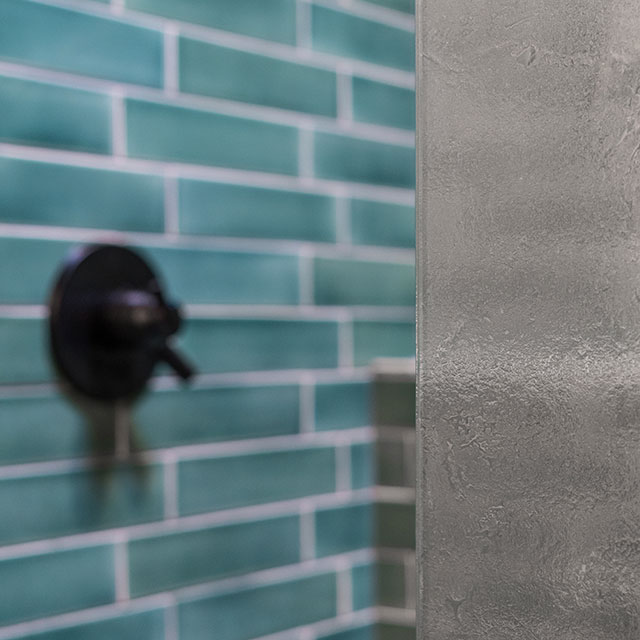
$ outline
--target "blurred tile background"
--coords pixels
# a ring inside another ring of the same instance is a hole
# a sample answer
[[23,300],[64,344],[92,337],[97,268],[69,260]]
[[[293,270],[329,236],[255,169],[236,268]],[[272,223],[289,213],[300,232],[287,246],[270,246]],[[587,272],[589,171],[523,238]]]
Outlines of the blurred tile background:
[[[411,393],[372,388],[371,362],[378,357],[414,357],[414,152],[413,1],[406,0],[0,0],[0,540],[0,639],[67,640],[248,640],[267,636],[284,640],[396,640],[411,635],[412,487],[407,419],[377,413],[382,435],[378,447],[371,411],[373,394],[382,393],[405,416],[413,411]],[[174,297],[186,304],[187,326],[179,341],[200,372],[192,389],[181,389],[162,371],[134,415],[135,462],[115,460],[110,439],[58,396],[45,338],[47,296],[63,257],[74,244],[119,241],[141,249],[157,266]],[[375,490],[377,467],[387,491]]]

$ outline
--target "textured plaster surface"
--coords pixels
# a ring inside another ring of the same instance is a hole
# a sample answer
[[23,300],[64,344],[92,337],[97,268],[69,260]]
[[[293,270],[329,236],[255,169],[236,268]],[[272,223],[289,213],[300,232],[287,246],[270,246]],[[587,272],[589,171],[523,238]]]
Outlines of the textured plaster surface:
[[419,347],[420,494],[419,531],[420,585],[419,638],[431,640],[635,640],[640,637],[640,3],[634,0],[424,0],[418,3]]

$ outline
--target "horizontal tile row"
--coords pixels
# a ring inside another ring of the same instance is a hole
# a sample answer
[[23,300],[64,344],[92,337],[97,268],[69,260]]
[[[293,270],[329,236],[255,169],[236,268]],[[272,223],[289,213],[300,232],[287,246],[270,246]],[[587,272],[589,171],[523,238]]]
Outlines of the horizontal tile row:
[[[126,103],[126,140],[128,155],[135,158],[292,175],[298,175],[299,131],[294,127],[157,102],[128,99]],[[109,96],[60,86],[4,77],[0,86],[0,102],[4,116],[0,125],[0,139],[12,143],[103,154],[111,153],[111,104]],[[316,132],[314,136],[314,173],[319,178],[390,186],[412,189],[415,183],[414,150],[412,146],[403,146],[343,135]]]
[[[103,466],[90,470],[48,473],[31,476],[11,476],[0,480],[0,506],[4,515],[0,525],[0,546],[34,540],[115,528],[163,520],[165,516],[165,470],[162,465],[130,465],[121,466]],[[177,462],[176,495],[178,515],[185,516],[332,493],[336,491],[336,451],[331,446],[256,452],[238,455],[217,456]],[[372,486],[373,450],[370,444],[351,446],[351,486],[355,489]]]
[[[135,409],[133,416],[136,448],[142,450],[293,435],[300,433],[300,388],[296,385],[271,385],[161,391],[147,394]],[[114,444],[109,429],[92,432],[82,414],[56,394],[47,394],[0,398],[0,465],[101,455],[112,452]],[[364,427],[370,424],[369,387],[367,383],[318,384],[315,389],[315,428],[319,431]],[[364,487],[369,473],[366,460],[373,457],[372,451],[362,451],[358,445],[353,452],[354,488]],[[90,419],[108,425],[112,419],[111,412],[106,409],[101,417],[94,411]]]
[[[227,635],[219,637],[236,640],[253,638],[256,632],[261,634],[266,629],[288,628],[292,624],[311,624],[331,617],[331,605],[302,601],[303,597],[323,596],[322,600],[327,602],[329,596],[336,593],[335,579],[329,574],[319,574],[292,581],[233,592],[226,594],[180,603],[178,609],[181,622],[180,631],[184,640],[197,640],[201,638],[210,638],[210,625],[221,625]],[[16,640],[110,640],[117,637],[122,640],[160,640],[165,637],[165,611],[160,609],[126,614],[117,617],[33,634],[16,636]],[[373,625],[364,625],[325,635],[319,636],[317,640],[374,640],[375,629]],[[252,606],[255,614],[249,617],[258,619],[250,624],[230,625],[231,631],[225,628],[224,620],[228,617],[220,614],[228,609],[234,613],[240,612],[238,622],[247,617],[242,610],[242,606]],[[303,609],[292,619],[288,609],[296,606]],[[271,610],[275,600],[279,606]]]
[[[137,597],[277,567],[297,564],[300,560],[300,525],[298,515],[224,525],[194,531],[172,532],[132,540],[126,545],[131,597]],[[114,548],[108,544],[0,560],[0,576],[5,594],[0,602],[0,626],[16,623],[20,621],[113,603],[115,599]],[[370,505],[356,505],[318,511],[316,515],[316,556],[321,557],[367,548],[371,545],[371,522],[372,510]],[[368,565],[353,570],[354,606],[363,609],[372,605],[372,567]],[[325,606],[335,607],[336,599],[329,590],[316,599]],[[204,607],[210,612],[216,608],[206,599],[210,606]],[[55,588],[63,580],[65,589]],[[194,612],[202,607],[194,605]]]
[[[165,224],[164,182],[161,176],[96,169],[0,157],[0,221],[13,223],[108,229],[123,231],[163,232]],[[328,196],[215,182],[179,180],[179,229],[183,234],[327,242],[336,242],[336,215],[334,198]],[[413,207],[363,200],[351,200],[349,208],[350,235],[353,244],[413,248],[415,241],[415,223]],[[77,134],[75,116],[71,115],[67,126]],[[11,117],[6,113],[0,125],[0,133]],[[0,84],[0,95],[13,81],[5,84],[4,79]],[[24,109],[18,108],[15,113],[22,117]],[[25,130],[33,133],[34,129],[28,126]],[[61,129],[56,127],[57,136]]]
[[[303,321],[243,319],[188,319],[180,341],[187,355],[197,367],[200,373],[214,373],[300,369],[335,369],[338,365],[338,323],[330,321]],[[44,322],[40,320],[0,317],[0,360],[12,363],[11,367],[0,369],[0,385],[38,383],[52,380]],[[413,357],[415,350],[415,325],[410,322],[388,322],[358,321],[353,323],[353,358],[355,366],[366,366],[374,357]]]
[[[279,305],[297,305],[300,301],[299,256],[280,253],[257,253],[146,246],[138,247],[157,267],[172,295],[178,295],[184,303]],[[414,266],[403,264],[341,259],[317,259],[312,262],[314,285],[314,301],[316,305],[414,306]],[[0,282],[0,304],[42,304],[46,302],[62,261],[73,245],[69,242],[46,240],[1,237],[0,242],[0,270],[5,276]]]
[[[69,9],[22,0],[4,0],[0,8],[0,58],[50,69],[115,81],[157,87],[163,85],[163,35],[161,31],[143,28],[109,17],[100,17]],[[183,38],[179,46],[180,84],[183,91],[302,111],[333,117],[336,112],[336,80],[333,72]],[[313,46],[320,51],[408,70],[413,68],[413,33],[324,7],[314,6],[312,13]],[[208,25],[223,29],[232,22],[244,22],[247,27],[240,32],[250,32],[253,24],[259,32],[270,22],[281,28],[295,20],[294,0],[280,0],[280,8],[271,3],[268,7],[253,0],[254,10],[230,11],[219,6],[205,8],[186,3],[176,7],[146,0],[135,0],[139,6],[132,7],[185,19],[190,12],[195,20],[211,17]],[[382,106],[378,108],[393,118],[392,111]],[[206,72],[212,67],[220,71],[214,75]],[[280,14],[287,15],[286,20],[274,20]]]

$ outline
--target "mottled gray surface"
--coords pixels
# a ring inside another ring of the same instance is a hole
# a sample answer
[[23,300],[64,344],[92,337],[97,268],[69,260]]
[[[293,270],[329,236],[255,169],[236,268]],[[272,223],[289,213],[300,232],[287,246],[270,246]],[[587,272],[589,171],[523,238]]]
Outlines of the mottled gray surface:
[[640,1],[628,0],[425,0],[419,3],[419,264],[421,485],[419,522],[422,593],[419,637],[431,640],[638,640],[640,632]]

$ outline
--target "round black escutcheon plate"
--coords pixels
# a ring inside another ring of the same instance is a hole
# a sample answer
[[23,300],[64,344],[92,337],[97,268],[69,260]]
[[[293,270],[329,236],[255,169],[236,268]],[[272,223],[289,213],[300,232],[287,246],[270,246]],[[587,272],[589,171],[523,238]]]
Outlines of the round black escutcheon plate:
[[107,401],[134,397],[144,389],[157,363],[161,360],[168,362],[184,380],[189,378],[193,371],[168,345],[168,338],[179,329],[181,318],[177,307],[165,301],[159,282],[149,265],[139,254],[125,247],[113,245],[93,245],[73,250],[65,262],[53,290],[50,301],[50,347],[55,366],[62,378],[83,394],[96,399]]

